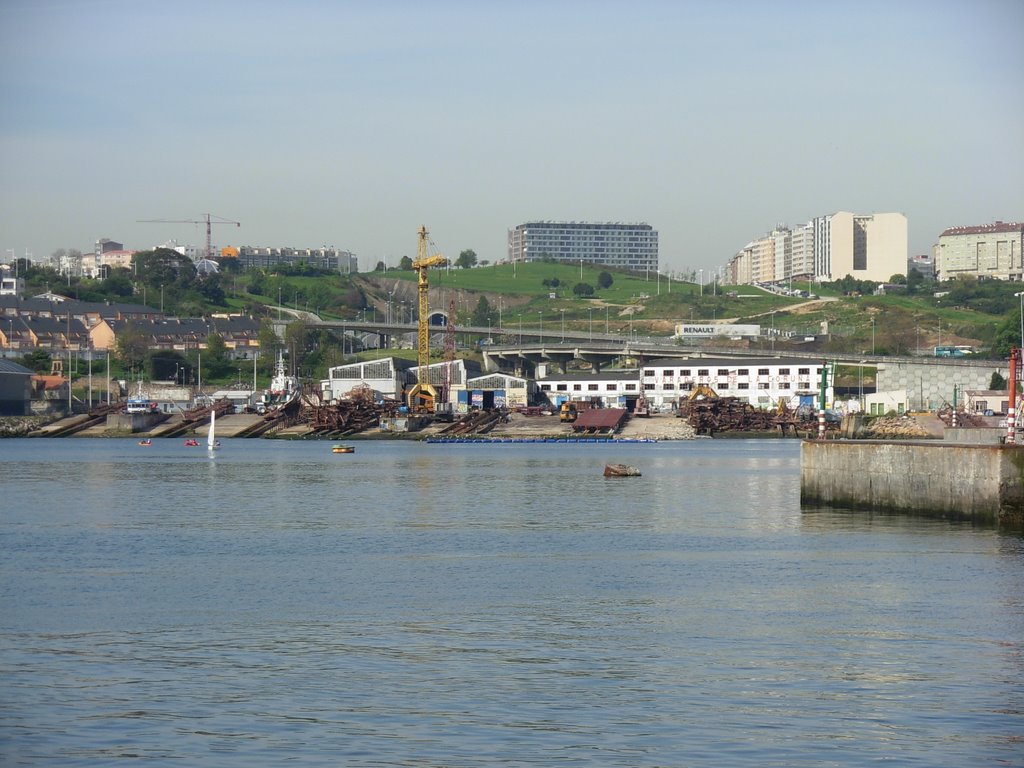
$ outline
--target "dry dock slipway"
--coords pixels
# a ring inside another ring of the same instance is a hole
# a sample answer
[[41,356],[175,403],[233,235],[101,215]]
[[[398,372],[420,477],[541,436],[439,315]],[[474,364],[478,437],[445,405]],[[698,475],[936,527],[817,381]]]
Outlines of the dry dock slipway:
[[995,524],[1012,528],[1024,528],[1024,445],[977,445],[908,441],[806,440],[801,445],[801,503],[917,514]]

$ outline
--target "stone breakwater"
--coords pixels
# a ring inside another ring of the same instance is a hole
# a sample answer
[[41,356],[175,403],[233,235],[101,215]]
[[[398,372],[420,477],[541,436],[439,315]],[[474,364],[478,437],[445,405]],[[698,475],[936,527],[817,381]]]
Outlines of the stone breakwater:
[[0,417],[0,438],[24,437],[50,420],[43,417],[34,417],[23,416],[19,417]]

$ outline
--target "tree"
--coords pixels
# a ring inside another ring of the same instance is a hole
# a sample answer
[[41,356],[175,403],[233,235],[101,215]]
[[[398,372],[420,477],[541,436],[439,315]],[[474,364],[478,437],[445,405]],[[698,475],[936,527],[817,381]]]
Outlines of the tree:
[[559,278],[547,278],[542,281],[543,285],[550,288],[558,288],[561,284]]
[[386,272],[386,265],[384,261],[380,259],[377,263],[374,269],[375,272]]
[[493,325],[493,312],[486,296],[481,295],[471,318],[471,324],[479,327]]
[[1007,389],[1007,380],[997,371],[993,371],[990,381],[988,389],[995,391],[1003,391]]
[[121,297],[127,297],[132,295],[133,289],[128,270],[119,268],[111,270],[101,284],[102,290],[109,294]]
[[412,269],[412,259],[407,256],[402,256],[399,262],[399,269],[402,270],[407,271]]
[[228,371],[229,367],[228,353],[226,345],[222,336],[216,332],[212,332],[207,336],[205,352],[206,352],[205,363],[208,374],[211,378],[222,376]]
[[611,287],[613,283],[613,278],[611,274],[605,270],[599,273],[597,282],[600,289],[607,289]]
[[149,349],[149,339],[134,322],[128,321],[117,335],[115,350],[116,355],[126,369],[133,371],[140,368],[144,361]]
[[456,261],[456,266],[465,269],[471,268],[477,264],[477,254],[471,249],[467,249],[460,252],[458,259]]
[[581,283],[576,284],[573,289],[574,294],[579,297],[589,297],[594,295],[595,291],[593,286],[587,283]]
[[39,373],[49,374],[52,366],[50,354],[41,348],[35,348],[24,355],[21,359],[21,364],[25,367]]

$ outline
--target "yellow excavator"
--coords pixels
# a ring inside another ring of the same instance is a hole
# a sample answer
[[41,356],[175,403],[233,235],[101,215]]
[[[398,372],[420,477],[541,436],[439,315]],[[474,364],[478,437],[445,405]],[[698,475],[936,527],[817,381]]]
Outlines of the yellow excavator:
[[449,262],[441,254],[427,255],[428,232],[424,225],[418,230],[419,238],[417,259],[411,264],[418,276],[418,309],[417,382],[408,392],[408,407],[412,413],[434,413],[438,391],[428,380],[429,348],[429,330],[428,321],[429,311],[427,270],[432,267],[444,266]]

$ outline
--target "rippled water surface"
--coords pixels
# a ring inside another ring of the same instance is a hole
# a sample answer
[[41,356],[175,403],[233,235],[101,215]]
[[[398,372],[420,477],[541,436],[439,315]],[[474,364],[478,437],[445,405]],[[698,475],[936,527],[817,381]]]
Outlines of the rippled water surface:
[[[0,765],[106,765],[110,764],[428,766],[527,765],[662,766],[990,766],[1024,764],[1024,547],[1021,537],[942,521],[799,508],[799,445],[789,441],[706,441],[629,445],[432,445],[358,442],[355,455],[333,455],[327,442],[227,441],[215,458],[172,439],[141,448],[132,440],[0,440]],[[603,465],[614,460],[637,465],[643,478],[604,479]]]

